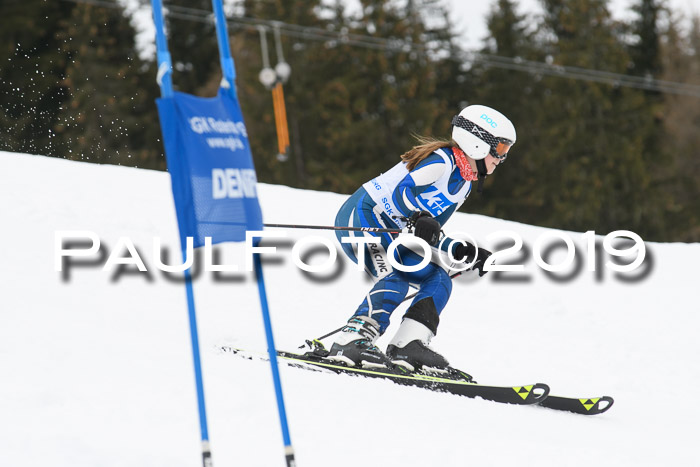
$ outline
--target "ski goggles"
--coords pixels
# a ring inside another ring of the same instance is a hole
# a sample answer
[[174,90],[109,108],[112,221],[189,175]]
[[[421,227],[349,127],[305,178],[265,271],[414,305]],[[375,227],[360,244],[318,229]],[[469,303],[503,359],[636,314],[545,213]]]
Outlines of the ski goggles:
[[498,159],[502,164],[508,156],[508,152],[513,144],[513,142],[504,138],[499,138],[480,126],[470,121],[459,115],[456,115],[452,121],[452,125],[456,126],[465,130],[476,136],[483,141],[489,144],[490,148],[489,152],[494,158]]
[[509,151],[512,145],[512,142],[506,139],[500,138],[495,148],[494,149],[493,144],[490,149],[490,153],[493,157],[497,159],[502,163],[506,160]]

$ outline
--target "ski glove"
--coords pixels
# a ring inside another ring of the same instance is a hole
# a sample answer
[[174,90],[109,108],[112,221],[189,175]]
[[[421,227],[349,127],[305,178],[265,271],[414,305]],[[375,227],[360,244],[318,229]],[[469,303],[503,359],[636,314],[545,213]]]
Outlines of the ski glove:
[[433,218],[428,211],[419,211],[412,214],[410,218],[410,221],[414,229],[414,235],[426,241],[431,246],[437,245],[440,237],[441,227],[438,221]]
[[454,251],[454,255],[455,260],[460,261],[466,258],[466,263],[470,262],[470,257],[473,258],[476,254],[476,260],[469,270],[478,270],[480,278],[488,272],[484,270],[485,263],[492,254],[491,252],[483,248],[478,248],[478,252],[472,243],[466,242],[466,245],[458,244]]

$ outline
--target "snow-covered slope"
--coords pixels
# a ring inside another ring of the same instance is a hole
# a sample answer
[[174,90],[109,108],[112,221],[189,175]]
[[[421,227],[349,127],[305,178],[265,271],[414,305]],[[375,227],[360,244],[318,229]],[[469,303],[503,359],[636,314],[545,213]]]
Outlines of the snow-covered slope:
[[[383,382],[281,368],[292,438],[299,466],[607,465],[699,465],[694,447],[700,410],[693,399],[700,382],[700,307],[698,300],[699,244],[648,244],[647,276],[629,283],[604,268],[601,278],[583,268],[561,283],[548,278],[527,255],[525,281],[497,281],[494,273],[480,279],[471,274],[458,278],[433,346],[482,382],[498,384],[548,383],[556,394],[576,396],[613,395],[617,403],[608,413],[592,418],[533,407],[516,407],[428,392]],[[155,268],[153,238],[160,236],[174,263],[180,259],[169,177],[164,173],[0,152],[0,199],[2,203],[0,329],[0,466],[199,466],[199,436],[184,286]],[[282,444],[269,366],[216,351],[221,343],[263,351],[265,343],[256,286],[250,273],[197,276],[195,287],[214,466],[283,466]],[[336,277],[319,280],[299,272],[289,257],[294,241],[311,234],[333,238],[330,232],[289,231],[289,239],[278,241],[278,259],[266,261],[265,273],[277,345],[287,350],[343,324],[371,285],[348,261]],[[103,271],[99,262],[70,268],[68,277],[54,270],[54,234],[60,230],[94,230],[108,255],[122,236],[131,238],[151,273]],[[259,190],[265,222],[330,224],[346,196],[260,184]],[[448,223],[449,231],[467,231],[480,240],[496,230],[515,230],[530,248],[545,229],[460,212]],[[222,246],[220,261],[242,265],[242,244]],[[391,336],[406,304],[394,314]],[[312,202],[313,210],[299,208],[302,200]],[[568,233],[584,247],[579,233]]]

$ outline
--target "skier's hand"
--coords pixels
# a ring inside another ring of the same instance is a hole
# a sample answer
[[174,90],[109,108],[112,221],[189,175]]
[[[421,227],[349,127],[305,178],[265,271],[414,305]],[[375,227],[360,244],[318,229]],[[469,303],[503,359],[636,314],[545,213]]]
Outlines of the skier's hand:
[[484,270],[485,263],[492,254],[491,252],[483,248],[478,248],[478,250],[470,243],[466,242],[466,245],[458,244],[454,251],[454,255],[455,260],[460,261],[467,258],[466,263],[470,262],[470,256],[472,259],[476,253],[476,260],[469,270],[477,270],[480,277],[484,276],[488,271]]
[[488,259],[492,254],[491,252],[483,248],[479,248],[477,254],[477,260],[471,268],[473,270],[478,270],[479,276],[483,277],[488,271],[484,269],[485,264]]
[[437,245],[440,237],[441,227],[438,221],[433,218],[427,211],[421,211],[419,212],[414,212],[410,218],[414,229],[414,235],[426,241],[431,246]]

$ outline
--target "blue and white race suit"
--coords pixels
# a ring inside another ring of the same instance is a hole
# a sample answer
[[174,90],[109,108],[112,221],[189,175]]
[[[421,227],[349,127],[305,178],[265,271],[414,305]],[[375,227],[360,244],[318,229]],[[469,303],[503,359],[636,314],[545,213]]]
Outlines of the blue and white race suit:
[[[409,172],[404,162],[399,163],[391,169],[366,183],[347,200],[338,212],[335,222],[336,226],[403,228],[406,224],[398,217],[409,217],[415,211],[428,211],[442,226],[461,205],[471,191],[471,183],[463,178],[455,162],[452,148],[447,147],[436,150]],[[388,260],[387,251],[394,237],[387,233],[380,233],[335,231],[346,255],[355,262],[358,263],[357,244],[342,243],[342,237],[371,235],[381,239],[381,244],[358,246],[364,249],[365,269],[377,282],[354,314],[373,317],[380,325],[380,333],[384,332],[389,325],[390,315],[404,299],[411,284],[419,289],[411,305],[425,299],[431,299],[438,314],[444,309],[451,293],[452,283],[448,273],[437,262],[431,262],[417,272],[405,272],[394,270]],[[419,264],[424,259],[420,254],[404,246],[398,246],[394,259],[399,263],[407,266]],[[450,243],[449,239],[441,243],[446,249]]]

